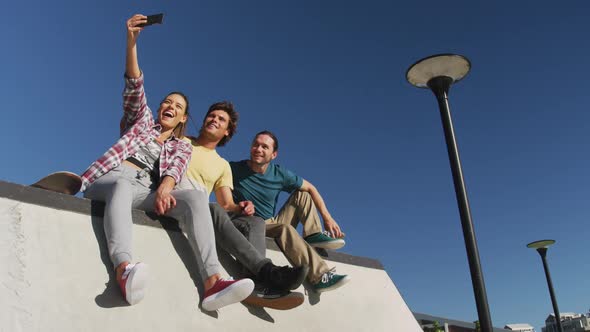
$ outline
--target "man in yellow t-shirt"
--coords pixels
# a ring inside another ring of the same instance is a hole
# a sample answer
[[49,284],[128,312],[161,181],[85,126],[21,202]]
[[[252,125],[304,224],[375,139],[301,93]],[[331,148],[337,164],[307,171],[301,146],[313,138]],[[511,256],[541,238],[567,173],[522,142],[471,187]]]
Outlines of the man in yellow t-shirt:
[[[198,138],[188,136],[187,140],[190,141],[193,147],[191,162],[188,167],[186,176],[194,188],[200,188],[208,194],[215,193],[218,202],[223,201],[223,193],[227,190],[233,190],[233,179],[231,169],[229,163],[219,155],[215,149],[210,149],[198,144]],[[265,234],[265,223],[261,218],[251,215],[241,209],[240,211],[237,210],[238,204],[234,204],[232,209],[233,198],[230,197],[230,202],[225,202],[224,208],[218,204],[210,203],[211,210],[213,217],[226,214],[231,218],[233,224],[261,255],[265,256],[266,247]],[[249,202],[244,202],[245,209],[251,208],[246,206]]]
[[[257,290],[245,301],[254,304],[279,309],[290,309],[303,303],[303,295],[299,293],[292,293],[288,290],[296,289],[303,281],[308,272],[308,266],[301,266],[293,268],[288,266],[279,267],[273,264],[264,254],[266,249],[265,236],[265,223],[261,218],[253,216],[255,211],[252,202],[246,201],[235,203],[232,197],[233,181],[230,165],[226,160],[220,157],[216,150],[217,146],[223,146],[230,140],[237,128],[238,115],[230,102],[220,102],[211,105],[203,121],[198,137],[190,137],[184,138],[192,143],[193,149],[190,163],[185,176],[193,188],[204,191],[208,194],[214,191],[218,204],[210,204],[216,240],[219,248],[223,249],[233,256],[248,270],[254,275],[253,279],[257,284]],[[247,234],[248,240],[241,232]]]

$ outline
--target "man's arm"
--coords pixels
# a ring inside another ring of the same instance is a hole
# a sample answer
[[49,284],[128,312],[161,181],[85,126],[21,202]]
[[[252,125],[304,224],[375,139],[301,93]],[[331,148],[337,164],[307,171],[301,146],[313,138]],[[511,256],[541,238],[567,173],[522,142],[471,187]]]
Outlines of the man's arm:
[[324,222],[324,227],[326,231],[330,232],[333,236],[337,238],[341,238],[345,236],[336,222],[332,217],[329,212],[322,197],[316,187],[305,179],[303,179],[303,183],[299,190],[304,191],[309,193]]
[[219,205],[227,211],[233,212],[239,215],[241,214],[243,215],[250,216],[255,213],[254,204],[250,201],[243,201],[236,204],[233,199],[231,189],[226,186],[217,189],[215,192],[216,199]]

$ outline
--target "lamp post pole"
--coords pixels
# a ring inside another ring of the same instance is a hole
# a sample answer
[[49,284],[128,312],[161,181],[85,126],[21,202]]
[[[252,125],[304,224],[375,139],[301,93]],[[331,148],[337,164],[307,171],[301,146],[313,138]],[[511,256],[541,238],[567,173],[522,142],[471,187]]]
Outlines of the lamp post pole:
[[464,77],[470,69],[470,62],[462,56],[449,54],[441,54],[422,59],[410,67],[406,75],[410,83],[419,87],[428,88],[433,92],[437,99],[441,116],[454,184],[468,260],[478,315],[482,332],[492,332],[492,324],[480,262],[476,239],[464,180],[448,100],[448,92],[451,85]]
[[563,332],[563,328],[561,323],[561,319],[555,294],[546,258],[546,254],[549,246],[556,242],[553,240],[543,240],[539,241],[536,241],[528,244],[527,247],[536,249],[541,257],[543,265],[547,283],[554,312],[558,332]]

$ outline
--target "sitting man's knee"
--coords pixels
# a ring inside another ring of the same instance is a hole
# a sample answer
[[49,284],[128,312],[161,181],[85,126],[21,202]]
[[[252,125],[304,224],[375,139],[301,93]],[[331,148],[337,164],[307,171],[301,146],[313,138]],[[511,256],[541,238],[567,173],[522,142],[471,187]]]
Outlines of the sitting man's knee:
[[276,227],[281,233],[294,233],[298,235],[296,228],[289,224],[276,224],[275,228]]
[[300,190],[296,190],[292,195],[293,199],[298,200],[296,201],[302,200],[306,200],[311,199],[311,196],[308,192]]
[[265,220],[257,216],[251,216],[247,218],[247,223],[249,224],[251,229],[259,230],[263,232],[265,231],[266,225]]
[[225,213],[225,210],[217,203],[209,203],[209,204],[210,213],[213,215],[218,215],[221,213]]

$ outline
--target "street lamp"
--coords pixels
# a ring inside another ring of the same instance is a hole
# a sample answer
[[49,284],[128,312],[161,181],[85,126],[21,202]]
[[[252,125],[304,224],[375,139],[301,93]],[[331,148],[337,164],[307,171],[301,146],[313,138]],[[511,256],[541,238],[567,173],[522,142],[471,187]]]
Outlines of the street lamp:
[[406,77],[409,83],[420,88],[429,88],[436,96],[439,106],[454,183],[455,191],[458,205],[473,287],[480,325],[483,332],[492,332],[492,325],[484,282],[480,264],[479,256],[463,175],[448,102],[448,92],[451,84],[459,81],[466,76],[470,69],[471,65],[468,59],[460,55],[450,54],[439,54],[422,59],[413,64],[406,73]]
[[557,326],[559,332],[564,332],[561,324],[561,319],[557,303],[555,296],[551,278],[549,270],[546,259],[546,254],[549,246],[555,243],[555,240],[540,240],[527,244],[527,247],[530,248],[536,249],[540,256],[542,260],[547,282],[552,303]]

